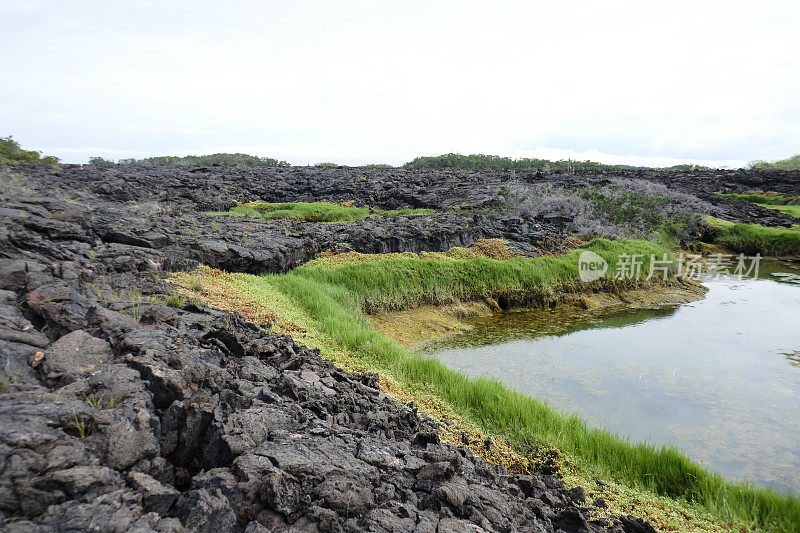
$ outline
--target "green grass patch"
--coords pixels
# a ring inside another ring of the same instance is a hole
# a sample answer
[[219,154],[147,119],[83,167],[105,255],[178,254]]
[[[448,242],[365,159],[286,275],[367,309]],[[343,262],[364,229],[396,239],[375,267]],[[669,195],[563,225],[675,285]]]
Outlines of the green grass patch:
[[746,254],[760,254],[780,257],[800,255],[800,225],[796,225],[791,228],[769,227],[753,224],[724,222],[718,219],[708,220],[716,229],[715,243]]
[[312,222],[327,222],[325,223],[356,221],[370,217],[381,216],[389,217],[403,215],[416,215],[433,213],[433,209],[414,209],[378,210],[328,202],[296,202],[276,203],[253,202],[238,205],[225,212],[210,212],[206,214],[215,215],[246,216],[267,219],[287,219]]
[[796,204],[778,205],[760,204],[756,204],[766,208],[777,210],[790,215],[797,218],[800,218],[800,205]]

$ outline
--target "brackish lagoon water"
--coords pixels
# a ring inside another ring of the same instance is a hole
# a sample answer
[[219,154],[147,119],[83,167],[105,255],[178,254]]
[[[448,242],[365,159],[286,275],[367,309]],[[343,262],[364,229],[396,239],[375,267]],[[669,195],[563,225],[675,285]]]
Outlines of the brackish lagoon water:
[[800,269],[798,264],[762,261],[758,279],[719,278],[703,282],[710,290],[705,299],[691,304],[644,309],[629,309],[604,315],[564,310],[511,312],[471,321],[473,330],[429,343],[423,351],[468,374],[494,377],[561,410],[576,413],[591,423],[636,440],[675,445],[704,467],[722,474],[727,478],[800,493]]

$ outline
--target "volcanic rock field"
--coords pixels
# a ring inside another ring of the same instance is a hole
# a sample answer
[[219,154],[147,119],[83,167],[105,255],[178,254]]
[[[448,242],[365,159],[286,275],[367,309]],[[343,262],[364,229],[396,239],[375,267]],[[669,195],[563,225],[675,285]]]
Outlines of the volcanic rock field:
[[[580,488],[566,489],[557,477],[540,473],[517,476],[484,461],[466,448],[441,442],[436,423],[379,391],[376,375],[347,373],[286,336],[272,334],[236,315],[189,301],[175,307],[157,299],[174,289],[163,276],[202,264],[232,272],[284,273],[328,250],[372,253],[442,251],[486,238],[500,238],[529,255],[564,251],[571,219],[555,212],[528,216],[506,202],[511,185],[601,186],[613,178],[650,180],[712,204],[715,216],[767,225],[791,225],[791,216],[714,194],[758,190],[793,193],[798,183],[791,173],[743,171],[498,172],[309,167],[265,168],[41,165],[0,170],[0,484],[0,530],[19,532],[72,531],[247,531],[418,531],[645,532],[654,528],[637,518],[622,515],[611,521],[590,519],[589,502]],[[208,215],[208,211],[225,211],[241,201],[290,202],[321,200],[388,209],[407,207],[433,209],[436,213],[329,224]]]

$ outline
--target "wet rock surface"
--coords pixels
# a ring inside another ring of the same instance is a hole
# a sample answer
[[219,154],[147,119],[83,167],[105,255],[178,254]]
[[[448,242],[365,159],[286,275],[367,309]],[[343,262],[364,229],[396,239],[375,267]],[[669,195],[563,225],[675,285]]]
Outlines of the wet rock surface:
[[443,250],[484,237],[505,237],[534,251],[546,236],[566,236],[566,228],[551,221],[522,220],[507,212],[459,212],[328,225],[206,216],[201,210],[229,208],[236,200],[354,199],[378,207],[493,207],[505,176],[497,174],[301,169],[266,170],[93,168],[64,166],[21,168],[27,180],[0,196],[0,528],[5,531],[603,531],[653,531],[648,524],[627,516],[608,524],[589,520],[582,490],[566,490],[556,478],[544,475],[512,475],[475,457],[469,450],[440,442],[435,424],[379,392],[375,375],[345,373],[286,336],[272,335],[235,315],[188,303],[177,309],[154,297],[172,289],[157,277],[165,271],[191,268],[200,263],[243,272],[283,272],[329,248],[376,252]]

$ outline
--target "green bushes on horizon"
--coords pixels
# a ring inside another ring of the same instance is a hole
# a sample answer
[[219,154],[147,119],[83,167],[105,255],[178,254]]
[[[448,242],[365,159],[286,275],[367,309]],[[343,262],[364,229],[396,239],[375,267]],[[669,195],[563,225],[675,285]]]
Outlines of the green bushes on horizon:
[[781,160],[771,162],[765,161],[754,161],[749,164],[747,168],[759,170],[781,170],[796,171],[800,170],[800,153],[791,157]]
[[14,140],[12,136],[0,137],[0,164],[15,164],[36,163],[59,164],[60,158],[53,156],[42,156],[41,152],[32,150],[28,150],[22,149],[19,143]]
[[[291,166],[288,162],[266,157],[262,157],[239,153],[216,153],[203,155],[169,156],[158,156],[139,159],[131,158],[118,160],[116,164],[131,165],[156,166],[160,165],[181,166],[208,166],[212,165],[231,166],[260,166],[283,167]],[[92,162],[96,161],[101,164],[110,162],[100,158],[92,158]]]
[[[516,159],[497,155],[448,153],[436,156],[420,156],[404,164],[406,168],[466,169],[475,170],[525,171],[532,170],[565,170],[569,171],[582,170],[623,169],[632,169],[641,170],[654,168],[650,167],[616,164],[618,165],[607,164],[586,160],[581,161],[573,160],[559,160],[555,161],[535,158],[520,158]],[[710,167],[688,164],[682,164],[663,168],[661,170],[682,171],[708,170]]]
[[576,161],[566,160],[552,161],[543,159],[527,158],[513,159],[513,158],[494,155],[478,154],[465,155],[452,153],[435,156],[420,156],[404,164],[405,168],[467,169],[476,170],[539,170],[562,169],[566,170],[585,169],[595,169],[614,168],[613,166],[590,161]]

